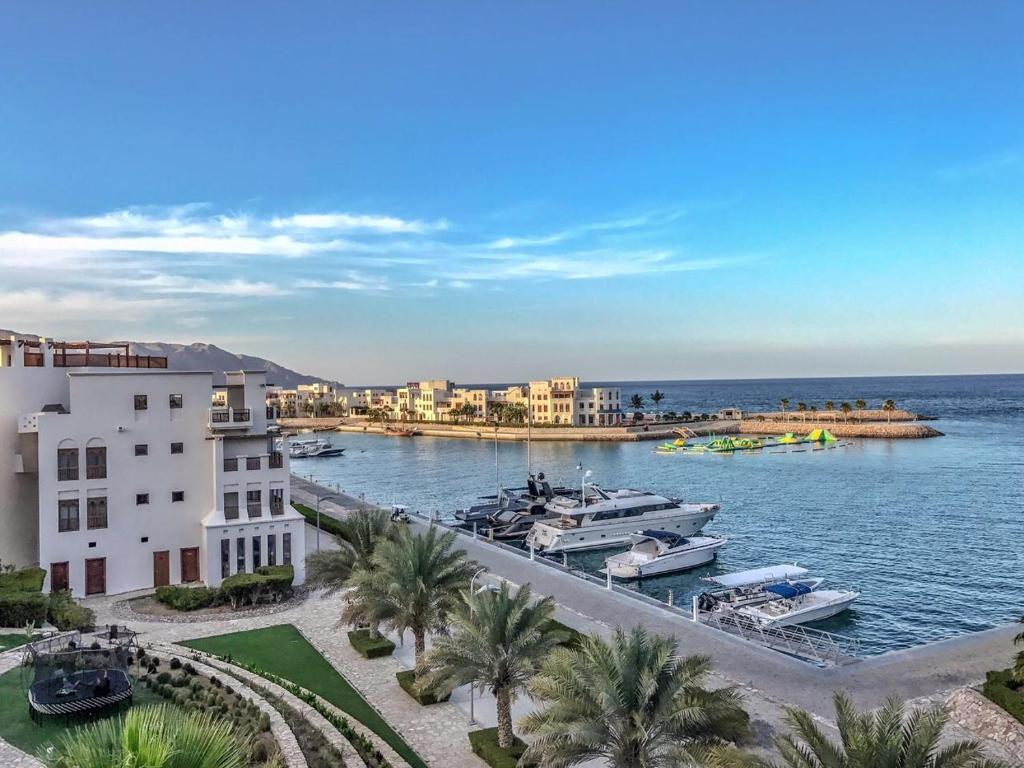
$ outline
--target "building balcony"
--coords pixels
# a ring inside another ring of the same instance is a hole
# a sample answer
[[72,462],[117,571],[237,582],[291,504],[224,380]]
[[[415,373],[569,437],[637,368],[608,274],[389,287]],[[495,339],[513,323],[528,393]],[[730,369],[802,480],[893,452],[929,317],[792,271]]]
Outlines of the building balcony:
[[247,408],[213,407],[209,411],[208,427],[212,430],[246,429],[253,426],[252,411]]

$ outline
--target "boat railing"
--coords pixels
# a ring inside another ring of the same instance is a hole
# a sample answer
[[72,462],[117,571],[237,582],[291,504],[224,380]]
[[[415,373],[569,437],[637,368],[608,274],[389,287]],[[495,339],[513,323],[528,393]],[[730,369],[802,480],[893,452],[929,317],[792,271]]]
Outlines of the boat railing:
[[702,611],[698,613],[699,620],[707,625],[775,650],[826,665],[838,665],[852,660],[860,654],[860,643],[858,639],[800,625],[780,626],[763,622],[729,609],[724,610]]

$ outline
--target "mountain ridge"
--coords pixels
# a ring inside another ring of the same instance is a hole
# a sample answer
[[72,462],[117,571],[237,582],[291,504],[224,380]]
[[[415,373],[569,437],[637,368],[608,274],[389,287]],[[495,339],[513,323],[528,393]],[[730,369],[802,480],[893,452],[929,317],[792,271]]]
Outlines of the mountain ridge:
[[[290,389],[302,384],[325,382],[340,386],[340,382],[298,372],[265,358],[232,352],[209,342],[195,342],[188,344],[152,341],[142,342],[118,339],[117,343],[129,343],[132,353],[168,357],[168,369],[187,371],[192,370],[208,370],[215,373],[215,383],[222,383],[224,371],[239,370],[263,370],[267,372],[268,383]],[[40,335],[0,329],[0,338],[8,338],[12,335],[22,339],[38,340]]]

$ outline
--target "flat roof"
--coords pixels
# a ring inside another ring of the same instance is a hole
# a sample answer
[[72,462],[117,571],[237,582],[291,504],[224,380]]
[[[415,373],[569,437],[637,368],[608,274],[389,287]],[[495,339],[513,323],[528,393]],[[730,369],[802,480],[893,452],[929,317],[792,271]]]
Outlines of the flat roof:
[[115,376],[134,375],[198,375],[213,376],[213,371],[196,371],[165,369],[110,368],[103,368],[99,369],[91,369],[69,370],[68,376],[100,376],[111,375]]

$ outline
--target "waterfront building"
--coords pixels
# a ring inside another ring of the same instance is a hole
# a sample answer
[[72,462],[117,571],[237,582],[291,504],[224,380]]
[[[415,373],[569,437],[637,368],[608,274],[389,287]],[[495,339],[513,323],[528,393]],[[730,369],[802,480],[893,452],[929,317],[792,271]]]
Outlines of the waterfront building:
[[229,575],[264,565],[293,564],[298,584],[304,579],[305,541],[304,520],[290,505],[288,454],[274,449],[273,412],[265,407],[266,374],[262,371],[229,372],[219,388],[224,405],[211,406],[212,372],[166,371],[166,358],[130,354],[128,346],[11,339],[0,340],[0,455],[11,458],[0,471],[0,562],[16,566],[39,565],[47,571],[45,589],[69,589],[77,596],[120,593],[168,584],[203,582],[214,587]]
[[620,387],[581,387],[579,377],[558,377],[548,380],[529,382],[529,400],[532,420],[536,423],[562,424],[577,426],[613,426],[622,424],[621,393]]

